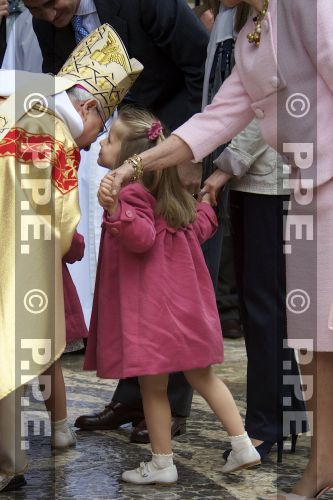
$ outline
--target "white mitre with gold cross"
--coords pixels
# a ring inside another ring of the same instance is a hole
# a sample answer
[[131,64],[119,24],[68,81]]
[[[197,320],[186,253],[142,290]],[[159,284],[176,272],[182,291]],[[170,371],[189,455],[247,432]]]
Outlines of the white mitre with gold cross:
[[66,80],[70,79],[81,86],[94,96],[99,102],[103,110],[105,121],[109,118],[115,109],[120,103],[142,71],[143,67],[141,63],[134,58],[130,59],[123,43],[117,33],[113,30],[109,24],[104,24],[83,39],[70,56],[58,74],[58,76],[64,76]]

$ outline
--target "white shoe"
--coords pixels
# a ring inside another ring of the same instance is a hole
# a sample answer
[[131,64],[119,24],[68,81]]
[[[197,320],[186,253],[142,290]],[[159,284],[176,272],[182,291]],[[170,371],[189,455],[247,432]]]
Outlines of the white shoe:
[[68,426],[67,429],[57,430],[56,430],[52,433],[51,442],[51,446],[52,448],[63,449],[71,447],[76,445],[77,441],[77,439],[75,434]]
[[261,459],[260,455],[254,446],[250,445],[243,448],[236,452],[232,450],[229,455],[226,464],[222,467],[222,471],[226,473],[233,472],[243,469],[249,468],[261,464]]
[[177,469],[175,465],[161,469],[156,469],[153,467],[151,462],[141,462],[139,468],[123,472],[122,476],[122,480],[129,483],[136,484],[148,484],[171,485],[177,483],[178,476]]
[[1,474],[0,475],[0,492],[7,486],[14,477],[14,475],[9,476]]

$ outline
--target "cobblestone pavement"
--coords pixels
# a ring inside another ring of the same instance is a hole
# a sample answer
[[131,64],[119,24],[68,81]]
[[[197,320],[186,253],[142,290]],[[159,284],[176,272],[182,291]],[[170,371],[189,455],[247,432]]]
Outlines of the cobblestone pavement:
[[[31,439],[30,454],[30,466],[26,477],[29,485],[15,494],[0,495],[1,500],[10,500],[15,498],[25,500],[71,499],[86,500],[121,500],[134,499],[164,500],[201,499],[210,500],[221,499],[230,500],[237,499],[244,500],[265,499],[271,494],[276,493],[276,488],[288,490],[289,486],[296,480],[305,464],[310,439],[305,436],[299,439],[296,455],[291,454],[286,443],[283,464],[277,468],[275,452],[260,467],[237,474],[223,475],[221,471],[223,450],[228,446],[227,436],[205,403],[199,396],[195,395],[191,417],[188,422],[187,434],[174,439],[175,459],[179,474],[179,481],[177,485],[167,489],[148,486],[144,487],[122,484],[119,477],[123,470],[137,466],[139,462],[149,457],[149,446],[130,444],[128,440],[131,428],[127,426],[115,431],[77,432],[78,442],[76,448],[54,455],[50,452],[50,437],[35,437]],[[83,356],[70,354],[63,356],[63,363],[67,389],[69,420],[72,424],[76,417],[82,414],[101,409],[110,399],[117,381],[108,381],[97,379],[93,373],[81,371]],[[219,373],[228,384],[237,401],[239,407],[244,415],[245,403],[245,354],[243,340],[226,340],[226,363],[217,369]],[[327,494],[326,499],[333,498]]]

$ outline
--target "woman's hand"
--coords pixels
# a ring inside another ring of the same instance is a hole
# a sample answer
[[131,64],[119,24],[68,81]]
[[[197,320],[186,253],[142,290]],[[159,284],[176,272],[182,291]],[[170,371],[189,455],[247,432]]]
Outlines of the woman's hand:
[[7,0],[0,0],[0,21],[3,16],[8,16],[9,14],[9,4]]
[[206,192],[210,195],[211,204],[214,206],[217,204],[217,195],[219,191],[228,181],[232,176],[226,173],[219,169],[218,169],[213,172],[213,174],[204,181],[204,185],[199,194],[199,199],[202,199]]
[[202,174],[202,163],[193,164],[192,162],[186,162],[178,167],[178,173],[183,186],[191,194],[196,194],[200,191],[200,187]]
[[125,162],[123,165],[116,169],[106,176],[112,180],[112,186],[110,192],[111,197],[117,196],[122,186],[128,184],[131,180],[133,176],[134,172],[133,166],[129,163]]
[[211,206],[213,205],[210,194],[208,193],[204,193],[206,194],[201,195],[201,202],[207,203],[211,205]]

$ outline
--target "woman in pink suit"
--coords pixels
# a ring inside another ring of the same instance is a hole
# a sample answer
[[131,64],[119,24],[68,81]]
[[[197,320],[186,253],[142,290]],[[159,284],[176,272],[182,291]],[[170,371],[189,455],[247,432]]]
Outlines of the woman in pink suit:
[[[230,140],[256,116],[265,141],[285,156],[285,169],[290,175],[289,187],[292,192],[286,223],[287,295],[289,345],[300,350],[300,365],[308,390],[306,396],[308,409],[313,415],[313,434],[310,460],[303,475],[294,487],[291,498],[311,498],[323,495],[323,490],[332,487],[333,439],[332,427],[333,415],[333,286],[333,157],[331,120],[333,115],[333,2],[329,0],[314,2],[309,0],[246,0],[253,12],[238,37],[235,50],[236,66],[230,78],[224,83],[211,105],[184,124],[166,142],[140,155],[140,165],[144,171],[163,168],[191,159],[198,161],[221,144]],[[104,194],[112,198],[122,184],[131,178],[135,169],[130,163],[126,163],[112,175],[110,192]],[[217,170],[206,183],[203,192],[209,192],[214,200],[217,192],[234,173]],[[239,0],[223,0],[227,7],[239,5]]]

